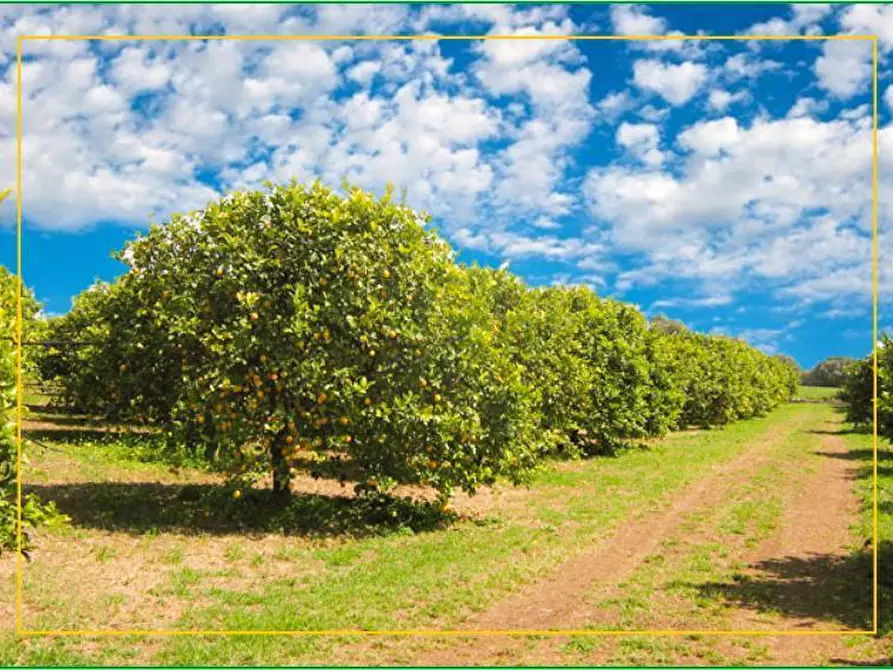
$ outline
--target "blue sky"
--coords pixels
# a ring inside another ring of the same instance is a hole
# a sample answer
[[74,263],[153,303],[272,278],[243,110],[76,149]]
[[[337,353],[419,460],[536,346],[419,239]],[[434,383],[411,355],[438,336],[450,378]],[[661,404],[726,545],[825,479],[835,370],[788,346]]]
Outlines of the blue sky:
[[[379,193],[387,181],[406,189],[408,203],[431,212],[435,224],[468,261],[509,265],[532,284],[585,283],[601,294],[636,303],[646,315],[666,314],[696,329],[740,336],[767,351],[791,354],[806,368],[833,354],[865,355],[871,343],[871,48],[864,42],[799,41],[767,42],[591,42],[557,40],[531,42],[28,42],[24,70],[24,276],[50,313],[65,313],[73,296],[99,278],[110,280],[122,269],[109,255],[151,220],[201,207],[224,191],[273,181],[320,178],[336,188],[344,177]],[[884,260],[891,211],[890,118],[893,95],[887,64],[893,45],[893,6],[889,5],[534,5],[346,6],[232,5],[0,7],[0,156],[0,186],[14,183],[14,37],[19,34],[539,34],[550,35],[753,34],[798,35],[877,34],[881,56],[880,133],[881,324],[893,282]],[[15,267],[14,201],[0,206],[0,263]]]

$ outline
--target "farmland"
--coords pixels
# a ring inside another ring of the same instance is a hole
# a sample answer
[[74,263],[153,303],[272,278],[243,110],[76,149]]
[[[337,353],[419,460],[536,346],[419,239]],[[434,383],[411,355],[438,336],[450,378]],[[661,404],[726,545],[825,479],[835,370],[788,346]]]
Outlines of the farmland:
[[[587,629],[861,629],[870,624],[870,562],[861,547],[867,531],[863,506],[869,495],[864,472],[871,437],[847,432],[835,407],[825,403],[787,404],[766,417],[741,422],[720,430],[679,432],[643,449],[628,450],[610,458],[552,464],[538,472],[529,489],[498,486],[481,496],[456,500],[458,518],[433,529],[411,517],[365,531],[352,516],[350,499],[338,484],[307,479],[296,483],[299,508],[323,520],[339,507],[344,526],[330,530],[307,521],[287,535],[247,514],[234,520],[219,509],[208,512],[195,492],[217,481],[215,476],[194,467],[172,468],[113,438],[99,438],[73,419],[34,416],[45,450],[34,449],[26,478],[28,489],[56,502],[73,523],[38,532],[39,552],[25,570],[25,627],[52,629],[295,630],[306,629],[566,628]],[[840,658],[869,660],[883,653],[877,643],[857,638],[638,638],[330,638],[137,638],[126,646],[113,639],[16,639],[6,630],[0,648],[2,662],[31,663],[368,663],[567,663],[810,662]],[[4,603],[12,603],[13,559],[3,558]]]
[[[28,562],[24,572],[23,627],[27,630],[94,632],[87,637],[16,637],[8,627],[0,641],[0,662],[56,664],[505,663],[703,663],[871,661],[884,654],[886,643],[855,634],[871,628],[870,437],[865,432],[869,361],[855,363],[839,402],[837,389],[798,386],[796,363],[719,334],[702,334],[581,287],[530,287],[509,272],[459,264],[447,244],[420,224],[418,212],[352,188],[346,194],[296,185],[229,195],[205,209],[152,228],[118,254],[129,269],[111,284],[99,283],[78,296],[70,313],[46,322],[33,295],[24,289],[23,335],[38,344],[22,360],[27,387],[25,489]],[[12,462],[14,337],[4,341],[3,463]],[[599,635],[526,636],[394,635],[393,631],[594,631]],[[13,621],[14,555],[1,555],[4,621]],[[726,631],[853,631],[853,635],[795,637],[704,634]],[[5,547],[9,549],[14,487],[7,468],[2,493]],[[2,316],[9,333],[17,284],[3,274]],[[277,635],[202,637],[188,631],[265,631]],[[128,638],[127,631],[177,631],[179,636]],[[341,631],[342,635],[282,635],[288,632]],[[888,433],[889,407],[881,405],[881,427]],[[392,632],[381,637],[350,635],[347,631]],[[128,639],[98,637],[96,631],[115,631]],[[675,635],[630,635],[637,631],[670,631]]]

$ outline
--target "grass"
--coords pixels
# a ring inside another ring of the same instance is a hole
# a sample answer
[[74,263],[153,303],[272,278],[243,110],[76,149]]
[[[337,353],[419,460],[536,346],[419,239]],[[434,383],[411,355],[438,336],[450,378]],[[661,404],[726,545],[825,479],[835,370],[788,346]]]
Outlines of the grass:
[[808,400],[834,400],[841,389],[834,387],[800,386],[798,392],[798,397]]
[[[893,447],[887,439],[880,439],[878,446],[878,536],[880,540],[878,545],[880,606],[879,630],[885,635],[893,634],[893,576],[887,566],[893,564]],[[859,538],[872,538],[873,534],[874,473],[873,462],[873,435],[863,432],[849,432],[844,434],[849,446],[849,456],[859,463],[858,476],[856,488],[862,502],[862,515],[857,528]],[[860,552],[858,560],[868,560],[864,552]]]
[[[765,418],[740,422],[725,429],[675,434],[647,449],[631,449],[609,458],[553,464],[540,471],[529,490],[500,489],[474,516],[435,518],[423,509],[407,506],[393,523],[379,524],[367,509],[348,499],[309,493],[299,497],[292,509],[272,513],[250,494],[237,504],[207,479],[207,473],[185,468],[178,474],[143,454],[135,456],[121,442],[52,442],[55,452],[34,452],[35,464],[51,474],[51,481],[37,485],[74,519],[74,529],[44,535],[35,562],[27,567],[25,581],[27,626],[54,628],[109,628],[108,605],[113,601],[117,625],[128,628],[263,630],[364,628],[371,629],[454,627],[470,614],[531,583],[583,549],[640,516],[660,509],[677,491],[703,477],[775,431],[788,432],[805,417],[832,410],[826,405],[787,405]],[[8,632],[0,637],[0,664],[162,663],[184,665],[314,663],[322,659],[367,662],[386,652],[372,643],[352,657],[342,651],[350,638],[293,638],[269,637],[125,639],[54,639],[14,640]],[[692,520],[721,535],[706,553],[683,546],[645,564],[663,582],[716,579],[715,559],[725,545],[770,532],[779,507],[755,503],[784,490],[784,480],[768,464],[742,483],[722,506]],[[627,641],[625,660],[669,658],[693,647],[690,641],[644,643]],[[642,591],[622,604],[628,621],[644,615],[642,605],[653,593]],[[773,452],[773,464],[793,463],[801,447],[782,441]],[[569,644],[569,651],[600,647],[601,641]],[[745,653],[761,656],[756,646]]]
[[[800,429],[773,443],[765,463],[752,471],[751,476],[730,482],[719,504],[700,508],[686,515],[678,532],[662,544],[659,552],[648,555],[642,565],[620,589],[621,594],[609,592],[607,598],[594,597],[591,601],[600,619],[618,621],[624,629],[684,628],[693,629],[733,628],[726,619],[722,599],[706,587],[715,582],[732,582],[738,563],[735,559],[766,538],[775,530],[786,500],[804,483],[795,476],[802,468],[804,458],[814,447],[815,437]],[[628,657],[621,655],[610,662],[637,662],[638,656]],[[822,407],[811,411],[816,415],[828,410]]]
[[[649,555],[626,582],[613,589],[594,593],[590,602],[599,619],[626,629],[683,628],[700,629],[741,627],[740,611],[751,611],[746,627],[780,628],[788,617],[809,616],[826,622],[824,628],[870,628],[870,574],[861,542],[871,535],[871,436],[851,432],[841,422],[840,410],[828,405],[813,405],[811,413],[823,423],[808,422],[775,445],[765,464],[746,479],[730,486],[723,503],[688,514],[680,534],[664,541],[659,552]],[[859,524],[853,528],[853,554],[832,559],[819,556],[747,566],[748,552],[773,535],[788,501],[808,484],[808,476],[816,473],[825,454],[815,449],[828,434],[843,437],[848,443],[848,452],[834,457],[861,461],[856,488],[865,508]],[[646,638],[630,638],[619,641],[606,640],[596,650],[579,643],[565,645],[561,652],[568,661],[620,665],[682,663],[738,664],[769,661],[773,658],[765,644],[744,638],[705,638],[696,648],[683,642]],[[881,498],[880,537],[889,539],[893,530],[893,467],[883,465],[893,459],[889,448],[881,454]],[[863,637],[844,638],[845,647],[853,649],[848,660],[864,662],[878,657],[878,647],[891,649],[885,641],[877,645]],[[889,542],[881,542],[881,565],[893,559]],[[893,616],[882,614],[881,631],[890,632]],[[892,579],[881,591],[882,603],[890,601]],[[803,574],[815,580],[803,589]]]

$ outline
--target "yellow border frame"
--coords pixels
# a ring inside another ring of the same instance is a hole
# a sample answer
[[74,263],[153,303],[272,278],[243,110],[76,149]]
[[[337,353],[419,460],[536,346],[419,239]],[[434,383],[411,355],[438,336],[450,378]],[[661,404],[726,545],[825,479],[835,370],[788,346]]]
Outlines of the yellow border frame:
[[[18,281],[16,327],[17,367],[17,547],[16,635],[21,636],[230,636],[235,635],[280,636],[528,636],[765,636],[876,635],[878,631],[878,412],[877,404],[878,370],[877,340],[878,336],[878,41],[876,35],[797,35],[789,36],[767,35],[560,35],[488,35],[468,36],[427,34],[423,35],[51,35],[22,35],[17,38],[17,159],[16,182],[17,208],[17,271]],[[22,467],[22,412],[23,404],[22,349],[22,72],[23,43],[27,41],[64,41],[68,40],[127,41],[167,40],[172,41],[296,41],[401,41],[514,40],[531,41],[552,40],[585,41],[654,41],[675,40],[708,41],[722,40],[741,41],[791,40],[868,41],[872,42],[872,273],[873,397],[873,598],[871,630],[811,630],[805,631],[737,630],[647,630],[641,631],[591,630],[345,630],[265,631],[113,630],[27,630],[22,627],[23,584]]]

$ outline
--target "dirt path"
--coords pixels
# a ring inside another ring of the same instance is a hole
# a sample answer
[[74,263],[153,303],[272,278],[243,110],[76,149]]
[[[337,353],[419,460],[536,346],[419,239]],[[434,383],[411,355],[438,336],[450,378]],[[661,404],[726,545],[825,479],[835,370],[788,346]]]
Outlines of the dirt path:
[[[783,523],[777,532],[747,557],[747,576],[760,583],[767,593],[766,599],[782,612],[782,628],[789,630],[869,629],[871,611],[855,612],[848,605],[854,592],[870,589],[870,577],[849,564],[852,540],[850,525],[859,512],[859,503],[851,484],[857,475],[858,464],[846,458],[847,448],[840,436],[827,436],[817,454],[822,458],[819,470],[787,511]],[[779,637],[764,638],[772,662],[783,664],[822,664],[832,658],[849,655],[847,647],[839,636]],[[760,616],[761,602],[741,598],[729,625],[735,629],[760,629],[768,627]],[[828,619],[837,619],[845,625],[831,623]]]
[[[859,572],[847,564],[851,549],[850,527],[860,508],[852,486],[858,465],[846,458],[846,445],[840,436],[816,437],[818,467],[799,492],[789,500],[776,532],[742,557],[748,567],[744,572],[749,584],[759,585],[752,593],[747,586],[723,594],[731,604],[727,629],[822,630],[866,627],[865,614],[847,611]],[[587,603],[585,594],[623,582],[667,539],[677,535],[684,518],[693,511],[722,503],[731,483],[766,463],[771,446],[798,428],[799,424],[771,431],[739,457],[680,493],[668,508],[625,525],[615,535],[557,568],[553,575],[464,622],[463,630],[505,629],[525,630],[580,629],[591,623],[592,605]],[[509,663],[566,664],[559,650],[569,639],[563,636],[532,641],[523,637],[463,637],[421,654],[413,663],[428,665],[467,665]],[[760,638],[765,643],[770,660],[785,663],[815,663],[846,654],[846,647],[840,636],[780,637]],[[619,638],[609,638],[581,661],[593,664],[608,663]],[[735,653],[734,644],[713,637],[712,647],[722,653]],[[679,627],[680,621],[665,621],[665,628]],[[846,622],[843,626],[828,619]],[[698,662],[696,657],[684,661]]]
[[[770,448],[801,425],[802,421],[774,428],[766,433],[740,456],[681,492],[667,508],[624,525],[600,543],[556,568],[551,576],[532,585],[521,592],[496,603],[493,607],[468,619],[460,628],[464,630],[531,630],[578,629],[584,627],[589,610],[584,599],[587,593],[601,585],[616,584],[630,574],[666,539],[674,534],[689,512],[721,502],[730,484],[767,461]],[[466,638],[421,656],[413,662],[424,665],[468,665],[490,663],[524,645],[522,639],[501,636]]]

